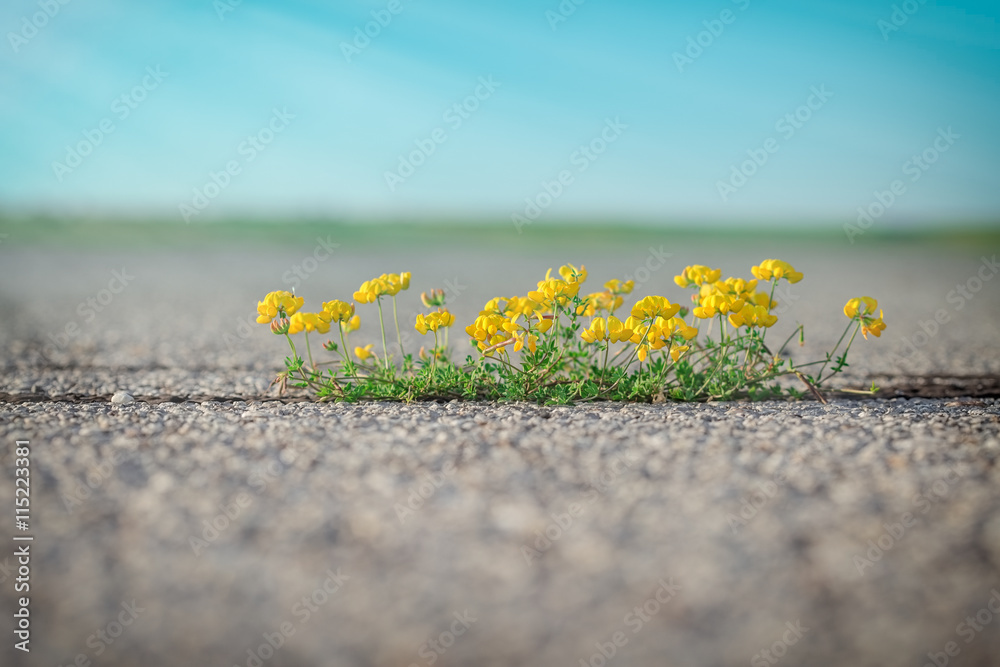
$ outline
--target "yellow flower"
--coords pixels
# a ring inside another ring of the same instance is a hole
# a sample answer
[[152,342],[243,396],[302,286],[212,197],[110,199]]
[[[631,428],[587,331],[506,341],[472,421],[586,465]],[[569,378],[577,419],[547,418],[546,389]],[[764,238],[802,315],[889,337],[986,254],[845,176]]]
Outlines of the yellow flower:
[[676,333],[681,336],[685,341],[689,341],[696,337],[698,333],[697,329],[687,324],[683,319],[677,317],[673,317],[666,320],[658,321],[661,334],[665,337],[671,336]]
[[257,323],[270,323],[276,316],[289,317],[293,315],[301,308],[304,303],[304,297],[295,297],[292,293],[285,291],[276,291],[266,295],[264,300],[258,302],[257,310],[258,312]]
[[629,340],[633,335],[633,331],[617,318],[611,314],[606,320],[601,317],[594,318],[589,327],[581,332],[581,337],[588,343],[608,341],[612,343]]
[[315,313],[297,312],[290,317],[289,324],[288,333],[293,335],[303,331],[312,332],[327,333],[330,328],[330,322],[325,313]]
[[674,363],[676,363],[680,357],[683,354],[690,349],[688,345],[671,345],[669,352]]
[[495,349],[485,350],[511,339],[511,334],[503,326],[509,322],[502,315],[488,314],[477,317],[474,323],[466,327],[466,331],[475,341],[480,351],[491,356]]
[[515,340],[514,347],[515,352],[519,351],[526,346],[532,354],[536,352],[538,338],[539,337],[525,330],[517,333],[513,334]]
[[862,332],[867,341],[867,334],[870,333],[876,337],[880,337],[881,333],[886,328],[886,324],[883,321],[883,312],[880,308],[879,317],[877,318],[863,318]]
[[505,307],[501,305],[501,302],[507,302],[507,297],[495,297],[487,302],[479,314],[480,316],[493,315],[503,315]]
[[507,300],[506,306],[504,310],[504,314],[511,318],[519,316],[530,317],[538,306],[538,304],[526,297],[514,296]]
[[705,283],[713,283],[719,280],[721,276],[721,269],[712,269],[703,265],[693,265],[685,267],[680,275],[675,276],[674,280],[677,285],[683,288],[691,286],[700,286]]
[[417,331],[423,335],[430,331],[436,332],[441,328],[451,327],[455,320],[454,316],[446,310],[436,311],[428,314],[429,315],[419,314],[416,317],[415,327]]
[[377,355],[373,351],[373,345],[371,343],[363,347],[355,347],[354,350],[355,355],[361,360],[364,361],[368,360],[369,358],[373,358],[377,359]]
[[845,305],[844,310],[845,315],[850,319],[856,319],[859,315],[864,316],[873,314],[878,306],[877,300],[871,297],[851,298]]
[[733,311],[728,318],[731,325],[737,328],[742,326],[747,328],[760,327],[770,328],[778,320],[777,316],[770,314],[764,306],[754,305],[747,303],[738,311]]
[[377,298],[388,294],[389,286],[383,278],[377,278],[372,280],[364,282],[354,294],[354,299],[360,303],[365,304],[374,302]]
[[647,296],[638,302],[632,309],[631,313],[632,317],[643,320],[657,317],[670,318],[674,316],[680,309],[680,305],[670,303],[667,299],[661,296]]
[[542,312],[548,312],[556,306],[565,306],[579,291],[581,282],[569,282],[560,279],[549,278],[539,282],[537,290],[528,292],[528,299],[536,303]]
[[[583,283],[587,278],[587,272],[585,266],[581,265],[579,269],[571,264],[567,264],[559,268],[559,273],[563,280],[568,283]],[[546,280],[550,279],[551,270],[550,268],[546,275]]]
[[356,314],[348,320],[341,322],[341,327],[345,333],[349,333],[358,330],[360,327],[360,316]]
[[604,287],[614,295],[629,294],[634,290],[634,280],[620,281],[617,279],[612,279],[605,283]]
[[401,290],[405,290],[409,288],[411,274],[408,271],[401,274],[383,274],[379,279],[385,286],[385,294],[392,296],[398,294]]
[[752,273],[757,279],[768,281],[773,278],[779,280],[783,278],[790,283],[797,283],[803,278],[803,274],[796,271],[789,263],[779,260],[773,259],[763,260],[759,266],[755,266],[750,269]]
[[583,298],[583,303],[576,308],[576,314],[589,317],[594,315],[597,311],[612,313],[620,307],[623,303],[623,297],[610,290],[602,292],[593,293]]
[[355,304],[337,300],[322,303],[323,308],[323,312],[329,316],[329,321],[341,323],[351,320],[355,315]]
[[845,304],[844,311],[845,315],[851,319],[857,319],[861,322],[863,335],[867,339],[869,332],[876,337],[880,337],[881,333],[886,327],[883,318],[883,311],[879,308],[879,318],[873,317],[875,311],[878,307],[878,303],[876,299],[866,296],[851,299]]

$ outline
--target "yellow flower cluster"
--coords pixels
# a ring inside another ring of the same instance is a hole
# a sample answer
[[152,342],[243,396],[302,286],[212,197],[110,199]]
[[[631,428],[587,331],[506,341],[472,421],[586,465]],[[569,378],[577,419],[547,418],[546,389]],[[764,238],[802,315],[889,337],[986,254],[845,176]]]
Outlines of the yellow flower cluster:
[[[570,358],[586,358],[582,344],[601,346],[606,371],[611,344],[628,344],[615,355],[630,353],[619,366],[627,369],[636,358],[643,363],[657,350],[677,363],[691,348],[690,342],[698,336],[697,321],[718,317],[736,329],[745,329],[743,335],[728,336],[723,325],[720,344],[725,356],[730,348],[748,351],[744,356],[744,373],[760,361],[764,335],[752,330],[771,328],[779,318],[771,312],[777,304],[772,297],[779,280],[797,283],[804,275],[786,262],[770,258],[751,268],[754,279],[730,277],[723,280],[721,269],[700,265],[687,266],[673,280],[678,286],[692,289],[692,319],[685,321],[689,311],[659,294],[639,298],[623,320],[614,315],[635,288],[634,280],[609,280],[602,291],[581,295],[581,287],[587,278],[587,267],[568,264],[555,271],[550,268],[534,289],[524,295],[491,298],[465,330],[483,356],[526,349],[535,354],[544,335],[549,334],[542,350],[548,353],[553,343],[559,355],[543,362],[554,367],[564,358],[565,344],[580,333]],[[342,348],[330,340],[324,347],[331,351],[341,350],[348,371],[358,378],[348,355],[347,333],[358,330],[361,322],[354,303],[338,300],[324,302],[319,313],[302,312],[304,299],[286,291],[269,292],[257,305],[257,322],[268,323],[275,334],[328,333],[333,325],[340,326]],[[412,360],[405,354],[396,316],[396,294],[410,287],[411,273],[385,274],[363,283],[354,294],[356,302],[378,304],[383,356],[376,355],[371,344],[353,347],[354,356],[361,361],[381,360],[385,372],[391,374],[392,358],[387,349],[380,296],[392,296],[392,312],[404,370]],[[432,331],[435,338],[432,354],[436,371],[438,359],[448,359],[448,332],[456,319],[445,307],[445,292],[435,289],[421,294],[421,300],[431,312],[417,314],[413,326],[422,336]],[[879,337],[886,327],[876,299],[867,296],[850,299],[843,308],[846,316],[857,331]],[[577,317],[591,317],[587,326],[580,331]],[[305,344],[312,365],[308,335]],[[429,357],[422,348],[419,356],[426,361]],[[439,346],[438,333],[443,331],[445,336]],[[699,352],[713,348],[698,346]],[[289,340],[294,356],[296,345]]]
[[700,286],[706,283],[713,283],[717,281],[721,278],[721,269],[712,269],[703,265],[693,265],[685,267],[680,275],[675,276],[674,280],[677,285],[683,288],[694,286]]
[[455,318],[451,313],[443,309],[436,312],[433,312],[426,315],[420,314],[416,315],[415,329],[423,335],[431,331],[436,332],[440,329],[450,327],[454,324]]
[[796,283],[803,279],[803,273],[797,272],[789,263],[775,259],[764,260],[759,266],[751,267],[751,273],[759,280],[769,281],[773,278],[777,280],[784,278],[790,283]]
[[640,361],[645,361],[650,350],[660,350],[667,346],[672,359],[676,362],[682,354],[688,350],[689,346],[676,344],[678,336],[688,342],[698,335],[698,330],[677,317],[669,317],[657,316],[648,321],[632,316],[625,321],[625,327],[632,330],[632,335],[629,340],[638,346],[637,355]]
[[874,313],[878,306],[877,300],[871,297],[865,296],[851,299],[845,304],[844,311],[845,315],[850,319],[856,319],[860,321],[862,325],[862,332],[866,340],[869,333],[876,337],[880,337],[882,332],[887,327],[883,320],[883,311],[879,308],[879,317],[875,318]]
[[724,314],[732,326],[737,328],[772,327],[778,320],[770,311],[776,304],[768,293],[757,293],[758,281],[773,281],[772,286],[781,278],[793,283],[800,281],[804,275],[785,261],[769,259],[750,269],[755,279],[747,280],[731,277],[721,281],[721,270],[699,265],[688,266],[674,279],[676,284],[682,287],[697,287],[697,292],[691,299],[698,305],[691,311],[694,316],[701,319],[708,319]]
[[379,277],[363,283],[354,294],[354,299],[363,304],[372,303],[382,296],[394,296],[402,290],[407,290],[410,284],[411,276],[410,271],[399,274],[383,274]]
[[615,316],[611,315],[606,320],[602,317],[597,317],[593,319],[589,328],[581,332],[581,336],[583,340],[589,343],[603,342],[608,341],[612,343],[629,340],[632,336],[633,332],[631,328],[626,327],[624,323]]
[[629,294],[634,290],[634,280],[623,281],[613,279],[605,283],[605,291],[592,293],[582,298],[584,303],[577,307],[576,314],[591,317],[598,312],[606,312],[610,314],[622,306],[624,300],[622,295]]
[[304,298],[300,297],[295,297],[292,293],[285,291],[275,291],[266,295],[264,300],[258,302],[257,309],[258,314],[257,323],[269,323],[277,317],[289,317],[293,315],[301,308],[304,303]]

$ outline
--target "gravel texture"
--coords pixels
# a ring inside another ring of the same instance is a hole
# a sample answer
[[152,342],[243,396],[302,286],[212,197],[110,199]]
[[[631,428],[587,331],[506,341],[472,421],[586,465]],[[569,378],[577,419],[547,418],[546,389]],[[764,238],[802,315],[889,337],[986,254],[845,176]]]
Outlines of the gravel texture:
[[[965,643],[955,627],[987,604],[1000,583],[1000,407],[995,400],[924,401],[920,399],[707,405],[603,405],[547,408],[521,404],[334,405],[259,403],[129,405],[40,403],[9,406],[0,413],[3,442],[30,436],[36,485],[33,601],[37,635],[30,664],[67,664],[80,653],[103,665],[256,664],[248,653],[284,627],[294,630],[266,665],[425,665],[510,665],[581,664],[620,633],[616,660],[625,665],[746,665],[763,649],[792,638],[783,665],[916,665],[951,641],[960,642],[962,665],[995,665],[1000,649],[999,617]],[[88,637],[116,619],[132,601],[143,610],[112,646]],[[464,632],[439,654],[424,643],[452,630]],[[2,603],[12,605],[10,585],[3,586]],[[9,448],[0,457],[8,470],[12,464]],[[313,612],[300,600],[315,595]]]
[[[0,319],[3,377],[0,387],[0,465],[14,469],[13,441],[28,438],[32,449],[32,652],[28,657],[11,649],[12,615],[3,612],[0,663],[34,665],[281,665],[698,665],[922,665],[952,649],[949,665],[1000,665],[1000,605],[1000,403],[994,398],[851,400],[680,405],[367,404],[343,405],[237,400],[264,396],[284,353],[278,340],[252,321],[253,305],[268,290],[292,287],[281,277],[313,249],[75,252],[3,246],[0,302],[12,316]],[[680,296],[670,279],[685,263],[709,263],[739,274],[764,257],[781,256],[806,273],[806,280],[776,297],[792,307],[779,327],[807,322],[808,342],[795,358],[813,358],[840,334],[846,298],[868,293],[879,298],[890,327],[880,341],[860,341],[844,384],[861,387],[880,374],[1000,374],[1000,280],[983,279],[970,299],[948,299],[954,289],[983,274],[983,253],[913,247],[827,250],[670,247],[676,259],[652,272],[636,293]],[[644,267],[651,254],[646,249],[563,253],[525,250],[516,264],[483,251],[379,252],[345,248],[299,283],[309,304],[349,294],[362,280],[385,271],[413,270],[414,283],[399,311],[409,350],[422,344],[411,325],[420,290],[453,285],[450,306],[463,323],[491,296],[529,289],[547,267],[574,260],[586,263],[594,283]],[[7,548],[0,557],[0,605],[12,610],[15,558]],[[128,285],[90,318],[86,299],[100,298],[114,271],[129,273]],[[374,310],[361,310],[366,325],[354,341],[374,341]],[[4,483],[3,506],[14,504]]]

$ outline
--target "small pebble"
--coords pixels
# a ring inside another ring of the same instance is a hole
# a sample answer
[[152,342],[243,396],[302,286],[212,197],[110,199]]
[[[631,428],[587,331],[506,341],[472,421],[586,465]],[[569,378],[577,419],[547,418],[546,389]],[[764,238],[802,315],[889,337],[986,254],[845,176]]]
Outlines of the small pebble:
[[125,391],[117,391],[112,397],[110,402],[114,405],[122,405],[134,403],[135,401],[132,395]]

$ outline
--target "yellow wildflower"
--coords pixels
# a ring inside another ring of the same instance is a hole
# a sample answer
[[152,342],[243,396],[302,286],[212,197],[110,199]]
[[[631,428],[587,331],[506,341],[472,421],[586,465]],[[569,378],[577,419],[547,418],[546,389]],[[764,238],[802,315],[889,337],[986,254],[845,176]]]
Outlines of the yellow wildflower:
[[[587,278],[587,272],[585,266],[581,265],[579,269],[570,263],[561,267],[558,272],[564,281],[568,283],[583,283]],[[551,268],[546,275],[546,280],[551,279]]]
[[739,311],[735,311],[730,314],[728,318],[731,325],[737,328],[742,327],[752,328],[757,327],[762,327],[769,328],[778,320],[777,316],[770,314],[764,306],[746,303]]
[[867,334],[870,333],[876,337],[880,337],[881,333],[887,327],[883,320],[883,312],[880,308],[879,317],[877,318],[863,318],[862,332],[867,341]]
[[355,315],[355,304],[349,303],[339,300],[333,300],[322,304],[323,308],[323,312],[329,316],[329,321],[341,323],[351,320]]
[[755,266],[750,269],[752,273],[757,279],[768,281],[773,278],[779,280],[783,278],[790,283],[797,283],[803,278],[803,274],[796,271],[789,263],[779,260],[773,259],[763,260],[759,266]]
[[285,291],[275,291],[266,295],[264,300],[258,302],[257,310],[258,312],[257,323],[269,323],[277,316],[288,317],[293,315],[301,308],[304,303],[304,297],[295,297],[292,293]]
[[628,328],[624,323],[611,314],[606,320],[601,317],[594,318],[589,327],[581,332],[581,337],[588,343],[608,341],[612,343],[629,340],[633,335],[632,329]]
[[674,280],[677,285],[683,288],[694,286],[700,286],[705,283],[713,283],[719,280],[721,276],[721,269],[712,269],[703,265],[692,265],[686,267],[680,275],[675,276]]
[[289,324],[288,333],[293,335],[303,331],[312,332],[327,333],[330,328],[330,320],[325,313],[315,313],[297,312],[290,317]]
[[632,308],[631,315],[638,319],[649,319],[657,317],[670,318],[674,316],[680,309],[680,305],[671,303],[665,297],[659,296],[647,296],[641,300]]
[[373,358],[377,359],[377,355],[373,351],[373,344],[370,343],[363,347],[355,347],[354,350],[355,355],[361,360],[364,361],[368,360],[369,358]]
[[378,278],[364,282],[354,294],[354,299],[360,303],[365,304],[374,302],[377,298],[388,294],[389,287],[386,281],[382,278]]
[[851,319],[858,319],[862,324],[862,330],[863,336],[867,339],[869,332],[876,337],[880,337],[882,331],[885,330],[886,326],[883,320],[883,311],[879,309],[879,318],[873,317],[875,311],[878,307],[878,301],[872,297],[862,296],[864,297],[850,299],[845,305],[844,310],[845,315]]
[[614,295],[628,294],[632,293],[634,286],[634,280],[621,281],[617,279],[612,279],[605,283],[604,287]]
[[844,310],[845,315],[850,319],[855,319],[860,315],[864,316],[873,314],[878,307],[878,303],[876,299],[867,296],[863,297],[850,299],[845,305]]
[[539,282],[537,290],[528,292],[528,299],[536,303],[542,312],[550,311],[556,306],[565,306],[572,298],[578,294],[580,287],[580,282],[569,282],[560,279],[549,278]]
[[358,330],[360,327],[360,316],[356,314],[348,320],[341,322],[341,327],[345,333],[349,333]]
[[433,312],[426,315],[420,314],[416,315],[415,329],[423,335],[430,331],[436,332],[440,329],[452,326],[455,320],[454,315],[444,309],[440,311]]

